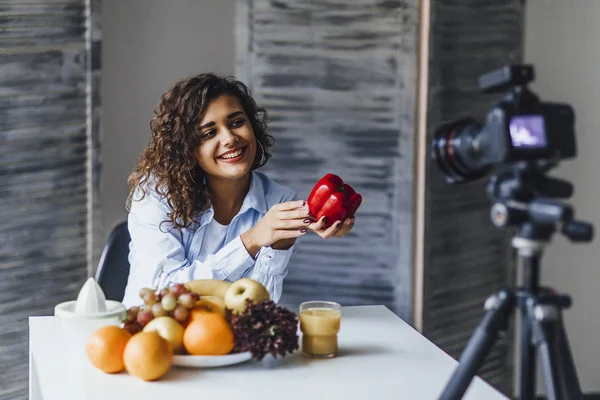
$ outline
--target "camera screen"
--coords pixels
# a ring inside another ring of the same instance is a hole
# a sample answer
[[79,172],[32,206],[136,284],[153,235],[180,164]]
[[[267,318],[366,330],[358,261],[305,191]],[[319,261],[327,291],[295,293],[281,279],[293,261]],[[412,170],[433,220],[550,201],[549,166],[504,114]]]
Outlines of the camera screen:
[[509,130],[513,147],[526,149],[527,148],[545,148],[547,145],[547,140],[545,126],[543,116],[539,115],[522,115],[510,118]]

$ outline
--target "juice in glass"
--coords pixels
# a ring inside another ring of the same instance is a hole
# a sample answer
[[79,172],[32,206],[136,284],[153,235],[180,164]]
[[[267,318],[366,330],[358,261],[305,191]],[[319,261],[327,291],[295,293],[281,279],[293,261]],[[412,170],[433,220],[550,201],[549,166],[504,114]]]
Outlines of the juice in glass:
[[303,334],[302,341],[302,353],[311,357],[326,358],[333,357],[337,354],[338,348],[338,333],[340,329],[341,321],[341,307],[338,303],[323,301],[311,301],[300,304],[300,328]]

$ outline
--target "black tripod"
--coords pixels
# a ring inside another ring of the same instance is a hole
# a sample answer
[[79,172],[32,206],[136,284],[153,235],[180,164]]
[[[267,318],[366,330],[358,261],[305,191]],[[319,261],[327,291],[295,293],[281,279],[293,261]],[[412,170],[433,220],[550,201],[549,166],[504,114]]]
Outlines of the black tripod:
[[508,169],[492,178],[488,187],[488,195],[495,201],[491,210],[492,220],[497,227],[516,226],[518,231],[512,241],[512,246],[517,252],[524,276],[522,287],[499,290],[487,299],[484,307],[487,312],[471,337],[459,360],[459,364],[439,399],[452,400],[462,398],[474,376],[497,339],[506,332],[513,310],[518,307],[521,313],[520,346],[520,368],[518,394],[520,400],[535,400],[536,378],[536,349],[540,356],[547,398],[551,400],[576,399],[583,398],[562,319],[562,309],[570,306],[571,300],[568,295],[560,294],[552,289],[539,286],[539,275],[540,259],[544,246],[548,244],[558,225],[562,224],[562,233],[573,241],[590,242],[593,236],[593,227],[589,224],[573,220],[573,210],[568,206],[552,200],[537,198],[538,194],[563,198],[571,196],[572,187],[570,183],[544,176],[540,165],[524,163]]

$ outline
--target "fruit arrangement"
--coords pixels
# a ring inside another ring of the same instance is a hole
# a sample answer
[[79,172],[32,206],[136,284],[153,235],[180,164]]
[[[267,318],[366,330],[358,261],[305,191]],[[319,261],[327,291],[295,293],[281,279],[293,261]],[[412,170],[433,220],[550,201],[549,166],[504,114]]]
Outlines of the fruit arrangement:
[[267,354],[284,357],[299,348],[297,330],[298,317],[295,313],[272,302],[269,293],[261,283],[247,277],[232,283],[218,280],[196,280],[183,284],[176,284],[158,291],[145,287],[139,292],[143,305],[129,308],[122,327],[108,326],[100,329],[88,340],[87,353],[92,365],[107,373],[117,373],[124,370],[144,380],[155,380],[164,375],[172,365],[174,355],[216,356],[249,351],[254,359],[261,360]]

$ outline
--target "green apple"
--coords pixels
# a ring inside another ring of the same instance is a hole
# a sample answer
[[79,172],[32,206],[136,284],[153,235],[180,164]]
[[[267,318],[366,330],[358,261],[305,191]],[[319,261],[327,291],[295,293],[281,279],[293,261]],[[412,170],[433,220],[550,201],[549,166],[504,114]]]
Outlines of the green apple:
[[227,290],[224,297],[225,306],[234,313],[243,313],[246,309],[246,300],[250,299],[254,304],[270,300],[270,294],[260,282],[249,278],[242,278],[232,283],[232,284]]
[[181,353],[184,348],[183,344],[184,328],[178,321],[171,317],[167,316],[162,316],[152,319],[143,329],[144,332],[154,332],[171,343],[174,353]]

